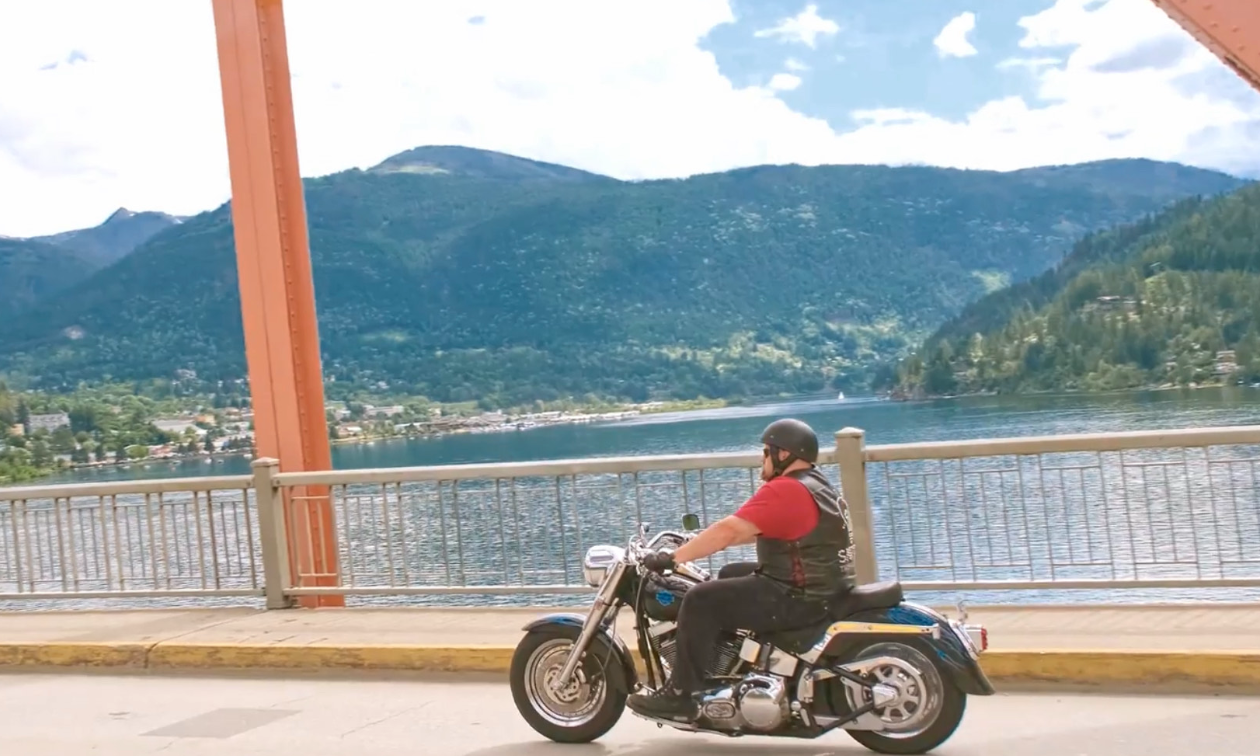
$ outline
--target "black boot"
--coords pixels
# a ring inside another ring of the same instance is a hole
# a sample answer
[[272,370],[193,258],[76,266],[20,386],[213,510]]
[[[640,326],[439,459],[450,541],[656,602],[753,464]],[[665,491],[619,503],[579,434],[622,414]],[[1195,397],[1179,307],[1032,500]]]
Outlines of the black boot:
[[651,694],[635,694],[628,697],[627,704],[632,711],[648,717],[692,724],[698,717],[698,706],[693,696],[670,688]]

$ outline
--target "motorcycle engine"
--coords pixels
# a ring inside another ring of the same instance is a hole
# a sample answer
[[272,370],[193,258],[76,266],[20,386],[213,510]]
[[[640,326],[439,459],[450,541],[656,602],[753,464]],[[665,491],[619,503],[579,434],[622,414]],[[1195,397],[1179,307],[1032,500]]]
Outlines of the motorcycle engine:
[[702,706],[702,711],[713,727],[727,731],[746,730],[768,733],[778,729],[791,717],[785,684],[782,679],[760,675],[751,674],[746,676],[737,684],[705,697]]
[[[740,661],[741,638],[732,633],[723,633],[719,640],[711,658],[707,673],[708,677],[722,677],[731,675]],[[676,625],[672,622],[657,624],[649,630],[649,639],[655,652],[659,654],[669,673],[673,671],[677,654],[677,634]]]

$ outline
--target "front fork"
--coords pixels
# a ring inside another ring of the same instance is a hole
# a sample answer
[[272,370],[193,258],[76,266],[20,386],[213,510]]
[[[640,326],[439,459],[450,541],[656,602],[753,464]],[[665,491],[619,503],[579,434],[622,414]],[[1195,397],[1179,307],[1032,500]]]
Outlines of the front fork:
[[610,611],[617,605],[614,596],[627,566],[624,562],[619,562],[606,576],[597,593],[591,609],[584,623],[580,634],[563,668],[550,685],[553,692],[558,692],[568,685],[593,638],[607,619]]

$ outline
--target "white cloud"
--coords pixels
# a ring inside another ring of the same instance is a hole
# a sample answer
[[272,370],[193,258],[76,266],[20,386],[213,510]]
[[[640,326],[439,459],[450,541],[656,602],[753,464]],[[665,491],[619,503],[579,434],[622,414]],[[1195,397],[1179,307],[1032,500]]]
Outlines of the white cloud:
[[804,44],[811,48],[816,47],[819,36],[834,36],[840,31],[840,27],[835,21],[819,16],[816,5],[810,4],[796,16],[783,19],[774,27],[755,32],[756,38],[776,37],[784,41]]
[[[302,166],[305,176],[371,165],[394,153],[422,144],[463,144],[557,162],[625,178],[674,177],[764,163],[914,163],[998,169],[1136,155],[1230,168],[1260,161],[1253,136],[1260,121],[1260,96],[1219,86],[1234,79],[1213,56],[1189,41],[1183,55],[1167,43],[1189,37],[1147,0],[1059,0],[1052,9],[1023,20],[1024,45],[1038,89],[1035,101],[1015,97],[989,102],[957,122],[915,111],[913,102],[857,113],[858,127],[845,133],[789,108],[778,95],[793,73],[778,74],[767,86],[736,88],[698,43],[710,30],[734,19],[726,0],[563,0],[534,5],[512,0],[445,0],[441,3],[378,0],[346,13],[343,0],[305,0],[286,6]],[[98,223],[118,206],[189,214],[214,207],[229,195],[213,23],[208,2],[45,0],[0,5],[0,234],[31,235]],[[793,38],[805,45],[825,30]],[[67,63],[76,49],[86,60]]]
[[934,40],[934,44],[940,57],[955,57],[962,58],[977,55],[978,51],[968,39],[968,35],[976,28],[976,15],[969,11],[957,15],[948,22]]
[[791,91],[797,89],[802,83],[801,77],[788,73],[777,73],[769,81],[768,86],[771,90],[780,91]]
[[785,68],[790,71],[805,71],[809,70],[809,66],[797,59],[793,58],[789,58],[784,64]]

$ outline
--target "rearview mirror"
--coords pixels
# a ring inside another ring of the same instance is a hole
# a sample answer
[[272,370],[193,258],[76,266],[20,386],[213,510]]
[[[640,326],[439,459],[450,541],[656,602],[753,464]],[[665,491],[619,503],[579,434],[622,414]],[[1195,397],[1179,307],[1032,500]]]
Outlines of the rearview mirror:
[[686,513],[682,519],[682,525],[684,530],[691,531],[701,530],[701,524],[699,516],[691,513]]

